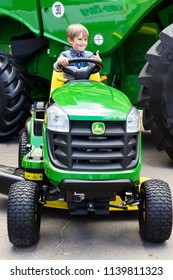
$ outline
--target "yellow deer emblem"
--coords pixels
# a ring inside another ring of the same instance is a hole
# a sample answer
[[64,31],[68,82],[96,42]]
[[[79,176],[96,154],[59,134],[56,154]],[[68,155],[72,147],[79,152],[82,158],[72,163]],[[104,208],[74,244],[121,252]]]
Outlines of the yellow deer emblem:
[[99,134],[104,134],[105,130],[105,124],[101,122],[96,122],[92,124],[92,133],[94,134],[101,135]]

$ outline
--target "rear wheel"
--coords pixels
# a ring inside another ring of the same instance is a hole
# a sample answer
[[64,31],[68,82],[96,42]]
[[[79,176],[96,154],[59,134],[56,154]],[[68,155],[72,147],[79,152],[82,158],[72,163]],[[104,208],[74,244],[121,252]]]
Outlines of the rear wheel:
[[149,180],[142,183],[140,191],[139,219],[139,225],[141,238],[147,241],[160,243],[166,241],[170,237],[172,229],[172,203],[171,192],[169,186],[166,182],[159,180]]
[[3,52],[0,52],[0,141],[3,141],[9,139],[13,136],[18,136],[19,131],[23,128],[26,120],[30,116],[31,102],[31,87],[29,83],[27,78],[27,74],[22,66],[20,62],[19,62],[12,56]]
[[26,132],[27,131],[22,131],[22,133],[19,140],[19,149],[18,160],[18,164],[19,168],[22,168],[22,163],[23,157],[28,153],[27,146],[28,142],[29,144],[29,138]]
[[165,150],[173,161],[173,112],[172,108],[173,98],[173,84],[172,80],[173,74],[173,24],[162,31],[159,36],[160,40],[154,44],[151,48],[147,53],[145,57],[147,61],[139,76],[139,81],[142,86],[140,94],[139,93],[138,104],[144,109],[143,114],[143,125],[146,130],[151,130],[152,136],[154,143],[158,150]]
[[37,242],[39,238],[40,227],[41,217],[41,210],[42,206],[39,202],[39,196],[40,198],[38,186],[35,182],[25,181],[19,181],[19,182],[12,184],[9,191],[8,204],[7,215],[8,229],[8,233],[9,239],[11,243],[17,246],[29,246]]

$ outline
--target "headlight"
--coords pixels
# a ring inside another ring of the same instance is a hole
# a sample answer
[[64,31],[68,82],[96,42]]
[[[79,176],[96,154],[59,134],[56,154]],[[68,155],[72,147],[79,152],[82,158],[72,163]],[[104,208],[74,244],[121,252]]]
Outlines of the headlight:
[[135,107],[132,107],[131,111],[130,112],[127,117],[126,130],[126,131],[130,133],[134,132],[138,132],[140,129],[140,115],[138,111]]
[[46,120],[46,124],[47,128],[54,131],[63,132],[69,132],[69,120],[67,114],[55,104],[52,104],[47,110],[46,115],[47,113]]

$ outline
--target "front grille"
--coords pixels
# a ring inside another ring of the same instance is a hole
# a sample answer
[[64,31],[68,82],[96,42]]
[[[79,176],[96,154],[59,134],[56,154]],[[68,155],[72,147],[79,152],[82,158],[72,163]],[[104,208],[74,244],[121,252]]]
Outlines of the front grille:
[[89,121],[70,121],[70,132],[66,133],[54,132],[47,129],[48,139],[48,148],[51,161],[54,166],[61,169],[72,170],[90,171],[107,170],[121,170],[130,169],[136,166],[138,158],[138,133],[130,134],[125,131],[126,122],[117,121],[117,122],[110,121],[104,122],[106,129],[104,134],[100,135],[96,135],[92,133],[91,128],[93,122]]

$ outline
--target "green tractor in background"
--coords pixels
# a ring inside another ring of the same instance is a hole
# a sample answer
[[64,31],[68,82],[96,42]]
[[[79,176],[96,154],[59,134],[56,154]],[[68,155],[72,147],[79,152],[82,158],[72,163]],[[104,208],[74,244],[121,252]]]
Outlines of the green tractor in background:
[[[173,135],[172,88],[173,32],[172,20],[173,16],[173,5],[171,0],[149,0],[90,1],[86,0],[78,1],[32,0],[27,3],[16,0],[12,1],[6,0],[1,0],[0,7],[0,131],[0,142],[4,141],[18,135],[24,126],[25,122],[30,115],[31,105],[38,101],[48,101],[51,76],[52,72],[52,66],[61,51],[68,48],[65,31],[69,24],[79,22],[85,25],[90,33],[88,49],[95,52],[99,49],[104,65],[104,73],[107,77],[107,84],[122,91],[130,100],[133,105],[144,110],[143,121],[145,130],[151,130],[156,147],[160,150],[165,150],[173,160]],[[147,51],[147,63],[143,60]]]

